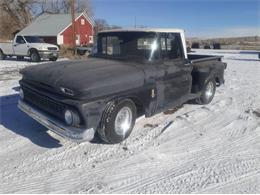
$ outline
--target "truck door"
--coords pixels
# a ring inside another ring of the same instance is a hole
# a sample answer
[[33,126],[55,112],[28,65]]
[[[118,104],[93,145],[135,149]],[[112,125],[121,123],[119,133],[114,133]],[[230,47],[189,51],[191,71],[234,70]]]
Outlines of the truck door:
[[185,62],[180,34],[178,33],[166,33],[161,36],[160,40],[161,46],[161,53],[164,65],[165,75],[163,79],[164,89],[164,107],[168,107],[177,104],[186,96],[190,94],[192,82],[192,78],[191,74],[192,66],[184,66]]
[[17,35],[13,44],[13,48],[15,56],[16,55],[20,55],[25,56],[27,55],[27,51],[28,51],[27,45],[23,37],[23,36],[18,35],[18,37]]

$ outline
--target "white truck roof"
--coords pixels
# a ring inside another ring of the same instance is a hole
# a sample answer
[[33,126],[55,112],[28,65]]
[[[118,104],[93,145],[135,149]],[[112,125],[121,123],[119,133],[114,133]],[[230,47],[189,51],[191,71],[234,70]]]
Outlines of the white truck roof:
[[153,32],[170,33],[184,33],[184,30],[183,29],[167,28],[128,28],[126,29],[114,29],[101,31],[100,33],[107,32]]

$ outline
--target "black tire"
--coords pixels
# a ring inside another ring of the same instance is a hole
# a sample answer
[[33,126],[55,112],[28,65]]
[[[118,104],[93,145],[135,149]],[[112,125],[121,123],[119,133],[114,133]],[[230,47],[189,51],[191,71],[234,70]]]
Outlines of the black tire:
[[53,57],[48,59],[51,61],[57,61],[58,58],[57,57]]
[[24,56],[17,56],[17,60],[23,60],[24,58]]
[[40,57],[37,51],[38,50],[32,50],[30,53],[30,60],[33,62],[39,62],[40,61]]
[[4,53],[3,53],[1,49],[0,50],[0,60],[4,60],[6,57]]
[[[137,114],[136,113],[136,107],[134,103],[134,102],[129,99],[128,99],[123,100],[118,102],[110,102],[104,112],[102,118],[101,124],[99,130],[98,128],[98,133],[101,139],[106,142],[109,143],[114,144],[119,143],[128,138],[132,131],[134,126]],[[123,133],[121,134],[120,135],[116,129],[116,124],[115,126],[117,116],[120,111],[122,112],[122,110],[124,110],[131,111],[132,117],[132,118],[128,120],[132,122],[129,123],[129,128]]]
[[[202,93],[200,97],[201,98],[196,99],[196,101],[197,103],[202,105],[209,104],[212,100],[214,97],[216,89],[216,83],[215,79],[210,79],[206,81],[204,87],[203,85]],[[209,89],[210,88],[212,89]],[[212,92],[209,92],[210,91]]]
[[82,56],[86,54],[86,51],[82,50],[77,50],[77,54]]

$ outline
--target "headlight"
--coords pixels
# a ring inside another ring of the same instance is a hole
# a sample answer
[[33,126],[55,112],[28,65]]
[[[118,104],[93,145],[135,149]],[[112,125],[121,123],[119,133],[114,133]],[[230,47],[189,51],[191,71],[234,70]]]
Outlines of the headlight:
[[70,110],[66,110],[64,116],[65,121],[67,125],[72,125],[73,121],[73,114]]
[[75,111],[67,109],[64,113],[64,119],[67,125],[72,126],[78,126],[80,123],[80,117],[77,111]]
[[19,93],[21,99],[24,99],[24,93],[21,87]]
[[44,46],[40,46],[39,49],[40,50],[44,51],[42,50],[48,50],[48,48]]

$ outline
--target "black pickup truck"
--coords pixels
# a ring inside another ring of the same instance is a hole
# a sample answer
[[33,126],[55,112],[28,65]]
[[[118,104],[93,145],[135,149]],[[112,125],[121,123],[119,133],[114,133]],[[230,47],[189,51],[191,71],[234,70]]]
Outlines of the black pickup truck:
[[183,30],[177,29],[122,29],[99,32],[97,40],[97,44],[88,60],[74,61],[63,61],[28,67],[21,70],[22,78],[20,82],[20,99],[17,107],[51,130],[62,136],[79,142],[93,140],[96,131],[104,141],[111,143],[119,143],[126,139],[130,134],[134,126],[136,118],[143,115],[150,117],[158,113],[180,105],[192,99],[199,104],[207,104],[211,102],[214,96],[216,87],[224,83],[224,70],[228,64],[221,62],[221,57],[191,54],[187,54],[184,34]]

